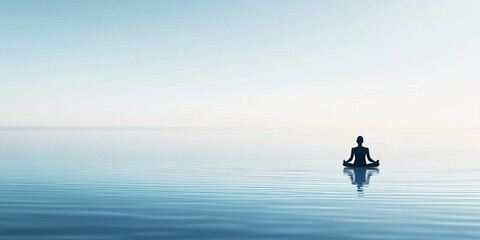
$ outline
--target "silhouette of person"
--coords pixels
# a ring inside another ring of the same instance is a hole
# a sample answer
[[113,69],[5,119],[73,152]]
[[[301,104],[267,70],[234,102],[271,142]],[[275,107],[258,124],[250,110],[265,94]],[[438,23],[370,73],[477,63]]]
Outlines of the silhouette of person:
[[365,186],[369,185],[370,179],[371,176],[379,173],[379,169],[375,168],[357,167],[359,168],[344,168],[344,174],[347,174],[350,178],[350,180],[352,184],[357,186],[357,192],[361,193],[364,189],[364,185]]
[[[379,166],[379,160],[375,161],[370,156],[369,149],[365,147],[362,146],[364,140],[362,136],[358,136],[356,141],[358,145],[357,147],[352,148],[350,158],[347,160],[343,160],[343,166],[352,167],[375,167]],[[353,159],[354,157],[355,159],[354,164],[350,163]],[[366,164],[366,160],[367,158],[370,163]]]

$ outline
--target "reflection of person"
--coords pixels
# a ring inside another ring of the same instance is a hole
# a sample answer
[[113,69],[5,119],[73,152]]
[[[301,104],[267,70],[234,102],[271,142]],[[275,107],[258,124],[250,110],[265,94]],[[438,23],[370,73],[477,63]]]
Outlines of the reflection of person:
[[[358,167],[375,167],[379,166],[379,160],[375,161],[370,156],[369,149],[365,147],[362,146],[363,142],[364,141],[362,136],[358,136],[356,141],[359,145],[356,147],[352,148],[350,158],[347,160],[343,160],[343,166]],[[354,164],[350,163],[353,159],[354,157],[355,159]],[[368,165],[366,162],[366,157],[370,163]]]
[[357,186],[357,191],[359,192],[363,192],[364,186],[369,185],[369,181],[371,176],[380,172],[377,168],[370,168],[360,167],[358,168],[344,168],[344,174],[347,174],[350,178],[352,184]]

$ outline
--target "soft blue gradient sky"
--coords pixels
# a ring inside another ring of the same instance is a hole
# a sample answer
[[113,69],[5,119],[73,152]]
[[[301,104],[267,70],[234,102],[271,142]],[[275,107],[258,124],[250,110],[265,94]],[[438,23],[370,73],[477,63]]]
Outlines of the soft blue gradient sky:
[[0,1],[0,126],[127,126],[150,127],[263,127],[274,128],[371,127],[480,127],[480,1],[183,1]]

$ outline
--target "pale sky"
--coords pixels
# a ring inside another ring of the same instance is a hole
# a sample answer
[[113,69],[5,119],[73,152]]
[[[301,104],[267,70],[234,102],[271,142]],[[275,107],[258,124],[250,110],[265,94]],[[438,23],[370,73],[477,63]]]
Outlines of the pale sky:
[[480,1],[282,1],[278,0],[266,1],[140,1],[36,1],[2,0],[0,4],[0,126],[86,126],[250,128],[408,127],[480,127]]

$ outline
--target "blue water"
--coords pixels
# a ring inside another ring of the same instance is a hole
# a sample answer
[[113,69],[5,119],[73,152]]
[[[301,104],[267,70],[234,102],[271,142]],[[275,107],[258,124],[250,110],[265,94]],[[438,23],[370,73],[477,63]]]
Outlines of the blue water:
[[[377,130],[211,130],[60,129],[0,129],[0,239],[276,239],[480,239],[480,158],[477,152],[480,141],[480,130],[423,129]],[[347,157],[358,133],[363,134],[373,157],[380,160],[381,166],[377,169],[355,171],[342,168],[341,161]]]

